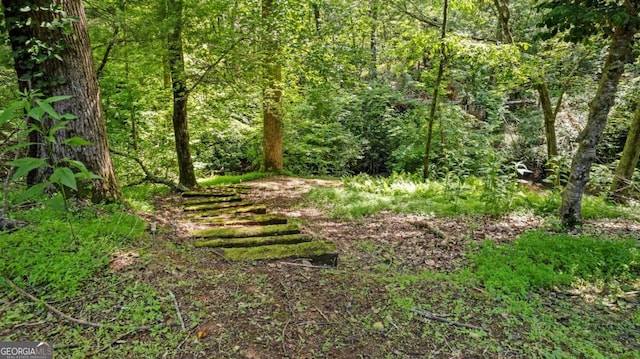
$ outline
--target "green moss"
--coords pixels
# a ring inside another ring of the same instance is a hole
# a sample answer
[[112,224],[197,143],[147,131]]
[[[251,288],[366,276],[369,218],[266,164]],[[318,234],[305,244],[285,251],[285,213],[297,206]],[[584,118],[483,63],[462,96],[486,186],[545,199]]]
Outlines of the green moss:
[[213,210],[229,208],[238,207],[249,206],[253,204],[251,202],[243,201],[237,202],[229,202],[211,203],[192,205],[185,206],[184,209],[186,211],[194,211]]
[[239,225],[264,225],[287,224],[288,220],[285,216],[276,214],[271,214],[267,215],[253,215],[237,217],[227,218],[211,218],[207,217],[199,218],[194,218],[192,219],[198,222],[210,225],[226,226]]
[[216,239],[205,241],[199,241],[194,243],[194,247],[224,247],[228,248],[245,247],[252,247],[281,244],[293,244],[307,242],[311,241],[311,236],[304,234],[292,234],[288,235],[259,237],[232,238]]
[[328,253],[336,253],[336,248],[335,244],[329,241],[316,241],[296,244],[282,245],[272,245],[248,248],[239,248],[225,249],[224,253],[227,258],[235,261],[269,259],[296,258],[309,258],[311,259],[320,257]]
[[190,235],[197,237],[229,238],[255,237],[262,236],[266,236],[283,235],[300,233],[299,227],[294,224],[287,224],[283,225],[254,226],[246,227],[239,227],[217,228],[201,230],[195,230],[190,232]]
[[205,204],[220,203],[224,203],[237,202],[242,200],[242,198],[238,196],[229,196],[225,197],[209,197],[202,199],[196,199],[186,200],[182,202],[186,206],[200,205]]

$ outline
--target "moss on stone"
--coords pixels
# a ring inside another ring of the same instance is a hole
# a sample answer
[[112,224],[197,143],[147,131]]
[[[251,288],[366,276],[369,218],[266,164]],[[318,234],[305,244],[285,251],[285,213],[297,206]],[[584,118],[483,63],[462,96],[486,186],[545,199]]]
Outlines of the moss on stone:
[[251,237],[270,236],[292,234],[296,234],[300,233],[299,226],[294,224],[285,224],[283,225],[251,226],[247,227],[235,227],[217,228],[189,231],[190,235],[196,237],[209,238],[207,237],[216,238],[236,238]]
[[262,215],[236,216],[228,218],[202,217],[192,219],[196,222],[213,226],[218,226],[261,225],[287,224],[288,220],[285,216],[277,214],[264,214]]
[[216,203],[233,202],[237,202],[242,200],[242,198],[238,196],[229,196],[227,197],[208,197],[201,199],[195,199],[187,200],[182,203],[186,206]]
[[226,258],[236,261],[251,260],[273,259],[296,258],[305,258],[317,263],[322,264],[337,265],[337,253],[335,243],[328,241],[314,241],[305,243],[291,244],[271,245],[247,248],[234,248],[224,249],[224,254]]
[[228,208],[248,206],[253,205],[253,203],[245,201],[241,201],[237,202],[230,202],[210,203],[191,205],[185,206],[184,209],[186,211],[202,211],[222,209]]
[[204,241],[199,241],[194,243],[194,247],[222,247],[226,248],[247,247],[252,247],[281,244],[293,244],[307,242],[311,241],[311,236],[306,234],[292,234],[288,235],[259,237],[231,238],[216,239]]

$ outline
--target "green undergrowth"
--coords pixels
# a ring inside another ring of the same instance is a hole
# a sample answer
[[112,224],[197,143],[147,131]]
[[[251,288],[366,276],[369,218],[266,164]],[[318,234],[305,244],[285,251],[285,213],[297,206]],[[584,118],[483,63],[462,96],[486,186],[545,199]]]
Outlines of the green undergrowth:
[[[539,215],[556,215],[561,200],[559,191],[543,190],[534,191],[518,185],[515,180],[496,181],[471,177],[464,178],[450,177],[438,181],[432,180],[424,182],[411,175],[395,174],[387,178],[375,177],[363,175],[345,178],[342,187],[332,188],[316,188],[307,195],[307,203],[325,210],[335,217],[352,219],[385,211],[396,213],[405,213],[444,216],[469,215],[500,215],[517,211],[527,211]],[[619,206],[609,203],[602,197],[584,196],[582,218],[615,218],[619,217],[640,218],[640,211],[636,208]]]
[[215,176],[205,179],[199,181],[199,185],[205,188],[226,185],[237,184],[249,181],[261,179],[267,177],[274,175],[273,173],[265,172],[251,172],[246,174],[238,175],[231,175]]
[[[12,218],[28,224],[13,233],[0,233],[0,274],[11,279],[19,286],[36,290],[40,297],[58,299],[69,298],[79,294],[83,284],[99,270],[104,269],[115,251],[128,246],[138,245],[137,241],[144,237],[145,222],[121,205],[70,205],[70,213],[66,213],[62,198],[58,196],[30,209],[11,213]],[[74,240],[67,216],[69,216],[77,240]]]
[[125,201],[131,208],[137,212],[150,213],[154,212],[153,198],[156,196],[163,195],[169,193],[169,188],[163,185],[160,185],[148,183],[144,183],[136,186],[124,187],[122,190]]
[[591,236],[576,236],[565,234],[550,234],[543,231],[532,231],[521,236],[512,243],[498,244],[492,241],[482,243],[477,253],[470,256],[477,277],[490,292],[496,295],[510,295],[522,297],[533,291],[541,289],[551,289],[555,287],[569,287],[579,282],[600,283],[618,282],[623,283],[631,282],[640,276],[640,247],[637,239],[613,239]]

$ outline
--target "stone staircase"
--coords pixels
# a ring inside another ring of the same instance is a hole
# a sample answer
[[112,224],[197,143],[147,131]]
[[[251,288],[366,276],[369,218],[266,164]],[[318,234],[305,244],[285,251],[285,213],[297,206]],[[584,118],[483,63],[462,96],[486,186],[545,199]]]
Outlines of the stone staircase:
[[183,208],[186,220],[201,228],[189,231],[189,235],[196,239],[194,243],[195,247],[217,248],[224,257],[232,261],[259,260],[304,259],[315,265],[337,265],[338,255],[335,244],[325,240],[313,240],[311,235],[302,233],[298,224],[291,223],[287,217],[279,214],[268,214],[267,207],[244,199],[241,195],[250,193],[250,187],[238,185],[219,187],[200,192],[183,192]]

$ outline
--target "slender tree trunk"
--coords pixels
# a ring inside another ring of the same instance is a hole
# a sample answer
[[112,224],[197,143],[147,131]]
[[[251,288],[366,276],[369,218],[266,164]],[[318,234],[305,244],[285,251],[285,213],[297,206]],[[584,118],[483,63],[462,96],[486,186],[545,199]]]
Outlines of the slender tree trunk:
[[186,81],[186,75],[182,42],[182,22],[183,0],[169,0],[167,1],[171,24],[167,38],[169,60],[172,84],[173,100],[173,114],[172,119],[175,138],[176,148],[179,170],[179,184],[188,188],[192,188],[197,186],[196,178],[190,151],[187,111],[188,92]]
[[280,63],[281,51],[278,36],[275,32],[274,28],[276,4],[274,0],[262,0],[262,18],[264,26],[264,37],[263,88],[263,166],[265,171],[271,171],[278,172],[283,169],[283,137],[284,127],[283,123],[282,92],[282,67]]
[[510,44],[514,44],[514,40],[511,31],[509,21],[510,23],[510,17],[509,0],[494,0],[494,4],[496,8],[500,27],[505,42]]
[[603,74],[594,98],[590,104],[587,124],[579,137],[579,146],[573,160],[569,180],[562,193],[562,204],[560,210],[560,214],[563,225],[568,228],[572,228],[581,223],[581,203],[583,194],[589,179],[591,166],[596,156],[596,148],[602,137],[603,130],[607,122],[609,112],[614,103],[619,81],[624,72],[624,67],[631,54],[637,29],[632,21],[618,27],[613,35],[606,61],[603,70]]
[[637,107],[633,120],[629,130],[622,155],[615,172],[614,178],[610,189],[612,198],[617,201],[624,202],[624,197],[628,191],[634,171],[638,163],[640,152],[640,106]]
[[369,75],[371,80],[376,80],[378,75],[377,71],[378,57],[378,34],[379,0],[370,0],[370,18],[371,22],[370,37],[370,51],[371,55]]
[[[57,0],[50,2],[39,0],[31,2],[30,11],[22,11],[25,5],[25,1],[9,0],[2,0],[10,41],[15,54],[14,63],[21,89],[38,89],[45,97],[64,95],[73,96],[67,100],[56,102],[53,107],[59,114],[72,114],[78,117],[56,134],[57,142],[69,137],[78,136],[92,143],[87,146],[70,146],[54,144],[52,149],[54,157],[49,161],[56,162],[64,158],[69,158],[82,162],[88,170],[98,175],[100,179],[92,180],[92,189],[84,185],[78,194],[84,197],[90,197],[94,202],[115,201],[120,197],[120,190],[114,172],[106,132],[106,125],[101,105],[99,87],[93,61],[87,23],[83,6],[80,0]],[[60,59],[53,57],[42,63],[35,63],[26,47],[35,39],[51,46],[61,46],[58,55]],[[49,10],[49,4],[60,7],[69,16],[78,19],[71,23],[71,31],[67,32],[41,25],[51,22],[61,16]],[[33,132],[30,140],[36,144],[30,147],[30,157],[48,158],[43,139],[37,133]],[[32,185],[47,180],[49,171],[32,171],[28,177],[28,184]],[[31,25],[23,26],[27,20],[31,20]]]
[[423,176],[425,181],[429,178],[430,170],[429,161],[430,163],[430,157],[431,145],[433,134],[433,125],[435,121],[435,116],[437,107],[439,91],[442,81],[446,59],[446,33],[448,10],[448,0],[444,0],[443,19],[441,31],[440,58],[435,86],[434,85],[433,97],[431,105],[430,112],[427,137],[425,149],[425,155],[423,165]]
[[555,124],[557,115],[551,103],[549,91],[546,81],[541,81],[535,85],[538,92],[543,112],[545,133],[547,148],[547,158],[548,160],[558,155],[557,141],[555,128]]

